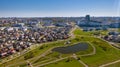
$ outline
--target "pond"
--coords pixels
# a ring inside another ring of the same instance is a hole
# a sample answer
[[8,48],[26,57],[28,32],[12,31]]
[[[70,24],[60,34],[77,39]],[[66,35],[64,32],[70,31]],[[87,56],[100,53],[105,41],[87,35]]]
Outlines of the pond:
[[77,43],[77,44],[70,46],[62,47],[58,47],[51,50],[57,52],[64,54],[75,53],[76,52],[83,51],[88,49],[88,43]]

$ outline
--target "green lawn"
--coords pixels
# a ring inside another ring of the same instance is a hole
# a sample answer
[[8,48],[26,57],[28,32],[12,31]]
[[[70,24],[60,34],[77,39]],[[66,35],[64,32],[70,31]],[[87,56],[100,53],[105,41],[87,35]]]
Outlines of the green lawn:
[[120,33],[120,28],[118,30]]
[[67,61],[68,59],[63,60],[55,63],[44,66],[45,67],[84,67],[81,63],[77,62],[79,61],[71,58],[70,61]]
[[87,36],[92,35],[91,32],[84,32],[78,28],[74,31],[75,36],[76,35],[86,35]]
[[[60,59],[60,57],[66,57],[71,55],[73,54],[62,54],[57,52],[54,52],[50,53],[47,55],[41,58],[37,59],[34,63],[34,65],[38,65],[46,62],[42,62],[46,60],[48,63],[50,58],[51,60],[49,61],[54,61],[56,59]],[[91,44],[90,46],[88,42],[88,49],[84,51],[80,51],[75,54],[80,55],[88,54],[92,52],[93,52],[93,47],[92,49]],[[71,40],[71,43],[73,40],[75,39]],[[78,42],[77,40],[76,42]]]
[[[120,50],[118,50],[114,48],[104,41],[98,38],[92,37],[90,37],[86,36],[87,33],[88,35],[89,33],[90,32],[86,32],[85,31],[85,35],[83,34],[84,32],[80,33],[82,32],[77,30],[77,33],[75,33],[77,36],[77,39],[78,37],[80,41],[88,41],[96,47],[96,54],[92,56],[82,57],[81,58],[82,62],[83,61],[91,67],[98,67],[100,65],[114,61],[120,59]],[[79,36],[77,35],[83,35],[85,36]]]
[[120,62],[117,63],[106,66],[107,67],[120,67]]
[[108,33],[108,31],[106,30],[92,31],[88,31],[88,32],[83,31],[78,28],[74,31],[75,36],[76,35],[84,35],[89,36],[102,34],[100,35],[107,35]]
[[119,46],[120,46],[120,43],[115,43]]

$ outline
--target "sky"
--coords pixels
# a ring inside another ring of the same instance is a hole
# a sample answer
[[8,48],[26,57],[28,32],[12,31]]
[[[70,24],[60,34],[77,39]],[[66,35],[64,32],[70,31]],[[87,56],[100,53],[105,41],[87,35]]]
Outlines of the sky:
[[90,14],[92,16],[120,16],[120,0],[0,0],[0,17],[74,17],[85,16],[86,14]]

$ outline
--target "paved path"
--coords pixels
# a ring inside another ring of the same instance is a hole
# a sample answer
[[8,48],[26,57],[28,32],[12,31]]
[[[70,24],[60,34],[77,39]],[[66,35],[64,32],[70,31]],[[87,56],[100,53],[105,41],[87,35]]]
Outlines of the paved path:
[[35,49],[30,49],[31,48],[37,46],[42,46],[44,44],[38,44],[40,45],[37,44],[35,45],[30,46],[32,47],[26,48],[30,50],[25,51],[27,50],[23,50],[22,52],[19,52],[19,54],[17,53],[14,55],[10,55],[13,56],[14,56],[14,57],[8,60],[3,60],[0,64],[2,64],[8,62],[17,58]]
[[109,65],[114,64],[120,62],[120,60],[116,60],[118,61],[111,62],[106,64],[104,64],[98,67],[105,67]]
[[[50,62],[46,63],[36,66],[35,67],[45,66],[46,65],[60,61],[64,59],[70,58],[68,57],[64,57],[66,58],[61,58]],[[96,49],[91,43],[91,45],[93,48],[93,52],[89,54],[83,55],[80,56],[85,56],[92,55],[96,53]],[[76,28],[77,27],[73,28],[71,32],[70,33],[72,38],[74,38],[75,37],[73,33],[73,32]],[[86,67],[88,67],[85,63],[80,60],[78,61],[81,63]],[[46,56],[44,54],[41,56]],[[48,49],[48,51],[49,51],[49,50]],[[47,51],[46,50],[46,52],[47,52]],[[73,56],[72,55],[72,57],[73,57]]]
[[[120,49],[120,46],[119,46],[113,42],[110,42],[101,38],[101,37],[96,37],[96,38],[98,38],[106,42],[112,47],[118,50]],[[94,36],[95,37],[95,36]]]
[[25,61],[28,63],[26,64],[30,64],[27,66],[33,67],[33,66],[29,61]]
[[51,49],[53,49],[55,47],[49,49],[39,56],[29,59],[30,60],[32,60],[31,64],[32,63],[33,63],[40,58],[44,57],[45,56],[49,53],[50,53]]
[[39,65],[43,63],[48,62],[55,59],[51,58],[37,63],[34,63],[33,66]]
[[[46,56],[49,52],[49,50],[50,52],[53,48],[58,47],[60,46],[57,46],[53,47],[49,49],[45,52],[39,56],[31,59],[34,59],[34,61],[31,62],[33,62],[42,57]],[[71,38],[74,38],[75,37],[73,33],[73,32],[76,28],[75,26],[70,32]],[[35,59],[35,58],[36,58],[37,59]]]
[[80,55],[81,56],[90,56],[96,54],[96,49],[94,45],[89,42],[88,42],[92,47],[93,48],[93,52],[88,54]]
[[[52,49],[56,47],[52,47],[52,48],[49,49],[42,54],[38,56],[27,60],[28,61],[32,64],[31,65],[37,60],[40,58],[41,58],[47,55],[51,50]],[[22,64],[27,62],[24,61],[23,62],[19,62],[14,64],[8,65],[7,66],[7,67],[14,66],[18,64]],[[57,47],[59,46],[55,46]],[[30,62],[31,61],[33,62]]]
[[78,60],[78,59],[76,54],[73,54],[73,58],[75,58],[77,60],[86,67],[88,67],[88,65],[83,62],[84,61]]
[[63,60],[68,58],[70,57],[63,57],[65,58],[61,58],[50,62],[46,63],[36,66],[33,67],[39,67],[47,65],[53,63]]

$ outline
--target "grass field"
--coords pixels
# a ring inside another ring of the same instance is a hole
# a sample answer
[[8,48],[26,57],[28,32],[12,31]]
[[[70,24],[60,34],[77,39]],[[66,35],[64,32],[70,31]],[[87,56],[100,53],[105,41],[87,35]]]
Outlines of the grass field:
[[106,30],[92,31],[84,32],[78,28],[74,31],[75,36],[76,35],[84,35],[88,36],[99,35],[99,34],[103,35],[107,35],[108,33],[108,31]]
[[71,58],[69,62],[68,63],[67,59],[61,61],[51,64],[50,64],[46,66],[43,67],[85,67],[76,60],[72,58]]
[[120,67],[120,62],[117,63],[106,66],[107,67]]
[[81,60],[85,62],[87,64],[89,65],[87,66],[94,67],[98,67],[98,66],[106,63],[111,62],[115,60],[120,59],[120,50],[118,50],[109,45],[108,43],[98,38],[92,37],[87,37],[86,34],[90,34],[90,32],[86,32],[85,31],[85,35],[84,34],[83,34],[84,32],[80,33],[82,32],[80,31],[77,30],[77,34],[75,33],[77,36],[78,38],[78,34],[79,35],[83,35],[85,36],[82,36],[79,37],[80,38],[81,37],[83,38],[79,40],[82,41],[83,40],[84,41],[88,41],[93,44],[96,48],[96,54],[92,56],[82,57]]

